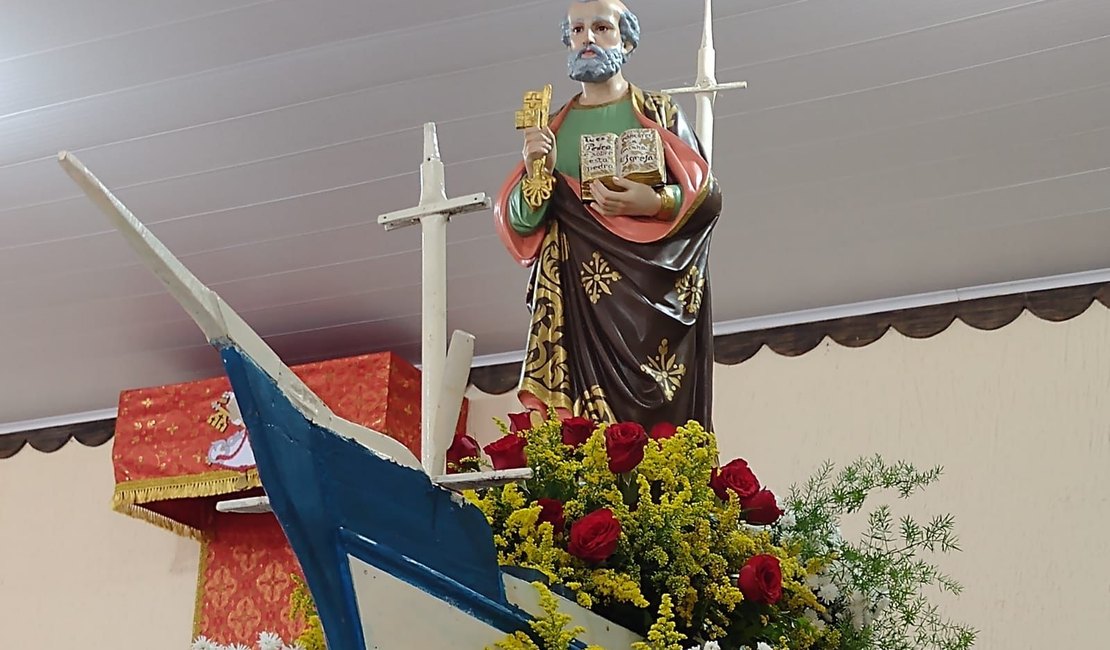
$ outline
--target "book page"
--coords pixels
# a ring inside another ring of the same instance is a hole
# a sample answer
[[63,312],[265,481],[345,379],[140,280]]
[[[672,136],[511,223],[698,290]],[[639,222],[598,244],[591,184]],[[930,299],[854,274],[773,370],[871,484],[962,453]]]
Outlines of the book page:
[[617,156],[618,143],[616,135],[611,133],[601,133],[597,134],[583,134],[580,139],[580,178],[582,190],[582,199],[587,200],[592,200],[592,196],[589,191],[589,184],[595,180],[600,180],[608,186],[612,185],[612,177],[616,175],[618,167]]
[[618,171],[621,176],[639,182],[651,185],[663,183],[665,178],[665,164],[660,135],[653,129],[649,128],[629,129],[621,135],[619,142],[620,147]]

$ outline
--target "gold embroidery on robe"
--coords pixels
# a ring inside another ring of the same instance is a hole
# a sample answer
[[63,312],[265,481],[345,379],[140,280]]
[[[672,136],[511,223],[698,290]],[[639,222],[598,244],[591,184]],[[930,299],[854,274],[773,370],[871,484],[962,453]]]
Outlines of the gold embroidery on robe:
[[664,337],[660,344],[657,355],[649,358],[647,362],[640,366],[641,370],[653,378],[663,391],[665,399],[669,402],[673,401],[675,393],[679,388],[686,371],[685,364],[678,363],[675,354],[669,354],[669,342]]
[[691,314],[696,314],[700,308],[705,282],[705,278],[698,267],[692,265],[682,277],[675,283],[675,289],[679,300],[687,312]]
[[599,385],[594,385],[584,392],[575,402],[573,410],[574,415],[588,418],[595,423],[607,422],[616,423],[616,418],[605,396],[604,390]]
[[567,352],[564,339],[564,305],[561,289],[559,263],[566,255],[566,243],[559,230],[558,223],[553,221],[543,242],[536,270],[536,279],[532,297],[532,313],[527,346],[527,355],[523,369],[520,389],[531,393],[549,407],[571,409],[573,402]]
[[612,269],[599,252],[595,251],[592,255],[591,261],[583,263],[580,273],[583,287],[592,303],[595,304],[599,301],[601,294],[612,295],[609,284],[618,282],[622,277],[620,273]]
[[667,129],[674,127],[677,115],[677,109],[672,98],[668,95],[656,92],[641,90],[633,95],[634,106],[646,116]]

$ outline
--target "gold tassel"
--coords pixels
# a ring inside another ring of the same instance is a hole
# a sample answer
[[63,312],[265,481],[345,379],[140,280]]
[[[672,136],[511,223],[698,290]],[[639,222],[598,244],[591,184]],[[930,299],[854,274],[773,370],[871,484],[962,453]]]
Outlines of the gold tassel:
[[172,532],[183,537],[204,541],[207,536],[203,531],[179,522],[161,514],[135,504],[114,504],[112,510],[135,518]]
[[116,485],[113,498],[113,504],[139,504],[172,499],[196,498],[221,495],[262,486],[256,469],[252,468],[246,472],[240,472],[225,470],[192,475],[152,478],[124,482]]
[[205,592],[209,545],[208,539],[201,540],[200,552],[200,556],[198,564],[198,573],[194,609],[193,632],[192,638],[197,638],[201,633],[203,600]]
[[113,493],[112,510],[141,520],[185,537],[202,541],[207,537],[204,532],[143,507],[142,504],[167,500],[216,496],[261,487],[261,481],[254,467],[245,472],[224,470],[199,474],[136,480],[117,484]]

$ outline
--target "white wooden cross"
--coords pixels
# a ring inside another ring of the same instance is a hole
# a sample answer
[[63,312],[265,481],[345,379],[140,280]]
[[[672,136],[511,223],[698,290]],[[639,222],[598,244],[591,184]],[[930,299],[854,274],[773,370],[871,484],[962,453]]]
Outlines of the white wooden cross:
[[698,54],[698,76],[693,86],[665,89],[660,91],[671,95],[695,93],[696,103],[696,117],[695,132],[705,152],[707,160],[712,166],[713,135],[714,129],[713,101],[718,91],[747,88],[747,82],[718,83],[715,76],[716,70],[716,62],[713,38],[712,13],[712,0],[705,0],[703,33],[701,45]]
[[531,477],[531,469],[446,475],[446,453],[451,444],[459,416],[473,356],[474,336],[462,331],[454,331],[449,349],[446,341],[447,303],[446,227],[450,216],[489,209],[491,202],[483,192],[447,199],[443,164],[440,158],[435,123],[424,124],[423,160],[421,164],[421,188],[419,204],[415,207],[380,215],[377,221],[388,231],[407,226],[420,224],[422,233],[422,320],[421,383],[421,461],[425,471],[440,485],[463,489]]
[[433,477],[444,473],[446,452],[457,420],[473,354],[474,336],[457,330],[453,335],[449,358],[446,338],[447,304],[446,226],[450,216],[488,209],[491,204],[485,193],[472,194],[449,200],[446,195],[444,169],[440,156],[435,123],[424,123],[423,160],[420,167],[421,181],[420,199],[416,207],[380,215],[377,220],[387,231],[418,224],[422,232],[422,284],[421,415],[421,462],[426,472]]

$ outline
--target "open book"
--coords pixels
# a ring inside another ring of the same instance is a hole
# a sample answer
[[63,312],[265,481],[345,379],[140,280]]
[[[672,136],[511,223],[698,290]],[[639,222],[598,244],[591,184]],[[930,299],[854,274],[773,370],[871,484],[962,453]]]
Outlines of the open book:
[[661,137],[657,131],[651,128],[637,128],[628,130],[619,135],[611,133],[583,134],[580,139],[580,176],[583,202],[594,200],[588,186],[593,180],[600,180],[607,188],[617,191],[623,191],[622,187],[614,183],[613,178],[617,176],[656,187],[666,184],[666,172],[665,159]]

